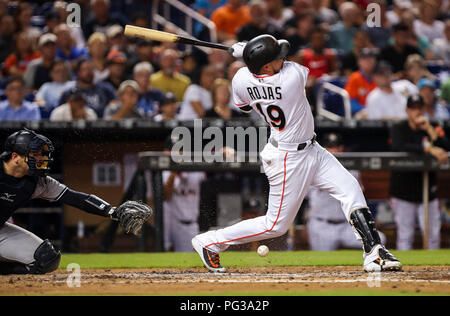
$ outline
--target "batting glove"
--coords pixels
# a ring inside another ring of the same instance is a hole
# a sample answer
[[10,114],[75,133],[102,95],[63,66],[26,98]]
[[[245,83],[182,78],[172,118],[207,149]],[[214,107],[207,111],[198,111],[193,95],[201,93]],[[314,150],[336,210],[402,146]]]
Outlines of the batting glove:
[[231,46],[232,52],[232,56],[236,58],[242,58],[243,56],[243,52],[245,47],[247,43],[248,42],[237,42]]

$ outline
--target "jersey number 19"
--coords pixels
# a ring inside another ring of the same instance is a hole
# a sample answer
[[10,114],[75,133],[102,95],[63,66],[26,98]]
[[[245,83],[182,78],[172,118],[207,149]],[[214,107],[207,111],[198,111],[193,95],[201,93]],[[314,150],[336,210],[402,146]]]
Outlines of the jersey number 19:
[[[258,110],[264,118],[266,122],[279,131],[281,131],[285,128],[286,122],[286,118],[283,111],[282,110],[279,106],[275,105],[269,105],[267,108],[267,116],[265,115],[261,105],[260,103],[257,103],[256,106]],[[268,116],[269,120],[267,118]]]

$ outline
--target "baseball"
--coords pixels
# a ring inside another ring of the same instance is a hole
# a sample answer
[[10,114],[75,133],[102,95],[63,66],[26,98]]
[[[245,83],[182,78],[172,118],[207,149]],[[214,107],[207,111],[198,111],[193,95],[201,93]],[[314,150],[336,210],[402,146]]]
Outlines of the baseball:
[[258,247],[257,252],[259,256],[263,257],[267,256],[269,252],[269,248],[265,245],[262,245]]

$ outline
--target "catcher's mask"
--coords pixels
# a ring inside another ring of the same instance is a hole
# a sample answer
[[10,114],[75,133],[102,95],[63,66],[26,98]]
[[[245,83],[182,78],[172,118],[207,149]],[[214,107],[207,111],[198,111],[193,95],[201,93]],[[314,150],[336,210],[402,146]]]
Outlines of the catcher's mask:
[[24,129],[13,134],[8,137],[5,143],[5,150],[0,157],[3,159],[10,157],[13,152],[23,156],[29,168],[29,174],[33,176],[46,176],[50,171],[53,160],[52,155],[54,151],[54,147],[51,141],[43,135],[38,134],[33,131],[28,129]]

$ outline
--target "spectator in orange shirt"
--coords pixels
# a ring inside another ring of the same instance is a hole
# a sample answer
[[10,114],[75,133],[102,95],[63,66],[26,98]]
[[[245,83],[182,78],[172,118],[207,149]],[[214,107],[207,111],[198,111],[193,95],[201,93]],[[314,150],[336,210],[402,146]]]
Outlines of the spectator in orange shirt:
[[349,94],[351,100],[352,114],[356,113],[365,108],[367,95],[374,89],[377,87],[372,77],[377,62],[376,53],[373,49],[364,48],[361,52],[358,57],[358,66],[359,70],[351,74],[347,82],[345,89]]
[[243,4],[243,0],[228,0],[224,6],[220,7],[214,11],[211,16],[211,20],[215,23],[217,31],[218,40],[221,42],[228,40],[237,40],[236,35],[239,28],[251,21],[251,17],[249,7]]
[[26,70],[28,65],[31,61],[40,57],[41,53],[33,49],[31,40],[27,33],[22,32],[17,35],[16,42],[16,47],[15,51],[6,58],[4,65],[5,72],[10,76],[23,76]]

